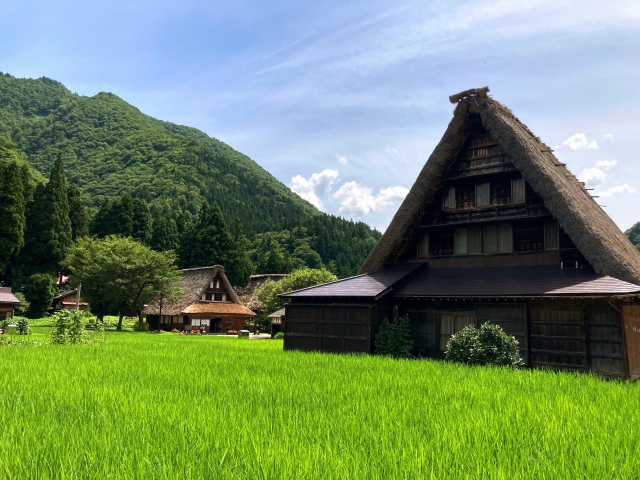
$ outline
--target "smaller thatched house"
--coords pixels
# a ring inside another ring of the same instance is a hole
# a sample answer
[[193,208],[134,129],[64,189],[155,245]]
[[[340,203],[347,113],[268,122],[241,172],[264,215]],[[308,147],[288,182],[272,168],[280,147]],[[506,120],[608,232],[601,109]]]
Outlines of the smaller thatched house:
[[282,321],[285,315],[285,308],[276,311],[269,315],[268,316],[271,326],[271,337],[273,338],[277,333],[282,331]]
[[181,270],[180,288],[184,291],[178,299],[169,301],[165,298],[161,298],[156,302],[147,306],[143,312],[149,325],[150,329],[177,330],[190,332],[199,331],[203,333],[227,333],[231,330],[237,331],[244,328],[245,321],[255,317],[255,313],[241,304],[236,294],[224,273],[224,267],[217,265],[206,267]]
[[259,289],[262,288],[267,281],[278,282],[290,275],[288,274],[258,274],[256,275],[251,275],[249,284],[245,287],[236,287],[235,289],[241,304],[260,315],[264,306],[258,298],[256,294]]
[[13,294],[10,287],[0,287],[0,320],[13,317],[14,311],[15,306],[21,303],[19,299]]
[[[55,295],[53,301],[53,309],[54,313],[64,309],[74,311],[76,310],[77,294],[77,289],[68,290],[62,291]],[[78,305],[80,310],[88,309],[89,304],[80,298],[79,304]]]

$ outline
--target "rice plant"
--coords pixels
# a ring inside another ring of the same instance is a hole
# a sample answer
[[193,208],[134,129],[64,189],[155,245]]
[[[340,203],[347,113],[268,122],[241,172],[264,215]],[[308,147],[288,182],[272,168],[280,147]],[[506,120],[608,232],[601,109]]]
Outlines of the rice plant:
[[120,332],[108,332],[106,344],[0,348],[0,478],[336,478],[550,478],[639,478],[640,384],[608,381],[587,375],[469,366],[431,361],[399,360],[369,356],[334,355],[282,351],[282,341],[240,341],[235,338]]

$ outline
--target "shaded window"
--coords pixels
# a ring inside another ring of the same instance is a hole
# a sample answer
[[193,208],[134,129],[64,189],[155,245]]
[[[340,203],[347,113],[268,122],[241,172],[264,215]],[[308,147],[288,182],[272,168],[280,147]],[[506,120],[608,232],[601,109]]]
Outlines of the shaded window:
[[417,258],[424,258],[429,256],[429,233],[427,232],[422,233],[418,232]]
[[544,250],[544,224],[541,222],[528,222],[526,223],[517,224],[514,233],[514,247],[516,252],[532,252]]
[[461,186],[455,189],[456,209],[465,209],[474,208],[475,204],[475,185],[469,185],[465,186]]
[[455,255],[474,254],[482,253],[482,227],[473,227],[471,228],[460,228],[455,230]]
[[484,227],[483,233],[484,253],[508,253],[513,251],[513,233],[511,225],[507,223],[508,224],[503,224]]
[[475,323],[474,317],[472,313],[456,314],[448,314],[443,313],[441,316],[439,342],[439,350],[442,352],[446,351],[447,343],[453,334],[458,332],[468,325],[474,325]]
[[559,245],[559,232],[558,223],[554,220],[549,220],[545,222],[545,249],[558,249]]
[[451,232],[450,234],[438,234],[440,235],[432,234],[430,235],[429,244],[429,250],[430,256],[444,256],[453,255],[454,245],[454,236]]
[[490,183],[486,183],[478,184],[476,186],[476,207],[487,207],[491,205],[490,188]]
[[456,191],[455,187],[444,187],[443,208],[446,210],[452,210],[456,208]]
[[490,201],[492,206],[506,205],[511,203],[511,182],[507,180],[507,181],[496,182],[492,182],[491,185]]
[[525,201],[525,182],[523,178],[518,178],[520,179],[515,179],[511,181],[511,202],[515,204],[524,203]]

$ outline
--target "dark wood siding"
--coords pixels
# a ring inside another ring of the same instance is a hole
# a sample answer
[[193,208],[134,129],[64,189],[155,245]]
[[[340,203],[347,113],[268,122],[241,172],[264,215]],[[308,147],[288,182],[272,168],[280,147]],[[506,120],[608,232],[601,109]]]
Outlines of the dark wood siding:
[[501,327],[507,334],[515,337],[518,341],[520,348],[520,355],[527,366],[529,362],[529,347],[527,327],[526,309],[524,304],[482,304],[478,303],[476,306],[476,319],[478,327],[488,321]]
[[464,256],[441,258],[431,258],[427,260],[428,267],[433,269],[450,268],[466,268],[489,267],[535,266],[542,265],[559,265],[560,259],[558,251],[547,251],[531,254],[514,254],[492,255]]
[[640,377],[640,306],[623,306],[622,309],[624,320],[624,332],[627,356],[628,360],[628,374],[631,381]]
[[375,310],[366,305],[301,305],[291,304],[286,306],[286,313],[283,328],[285,335],[284,348],[296,350],[317,350],[333,352],[371,353],[370,331],[372,315],[375,316]]

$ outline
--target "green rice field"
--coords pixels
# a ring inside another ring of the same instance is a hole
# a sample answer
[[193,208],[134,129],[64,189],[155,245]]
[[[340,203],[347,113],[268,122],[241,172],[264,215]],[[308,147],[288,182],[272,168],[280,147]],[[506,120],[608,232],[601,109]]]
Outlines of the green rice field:
[[[604,381],[595,377],[538,371],[473,368],[439,362],[399,360],[375,357],[282,352],[282,341],[108,331],[106,344],[0,348],[0,478],[151,478],[342,479],[421,478],[577,479],[640,478],[640,384]],[[33,338],[45,338],[47,329],[36,326]]]

